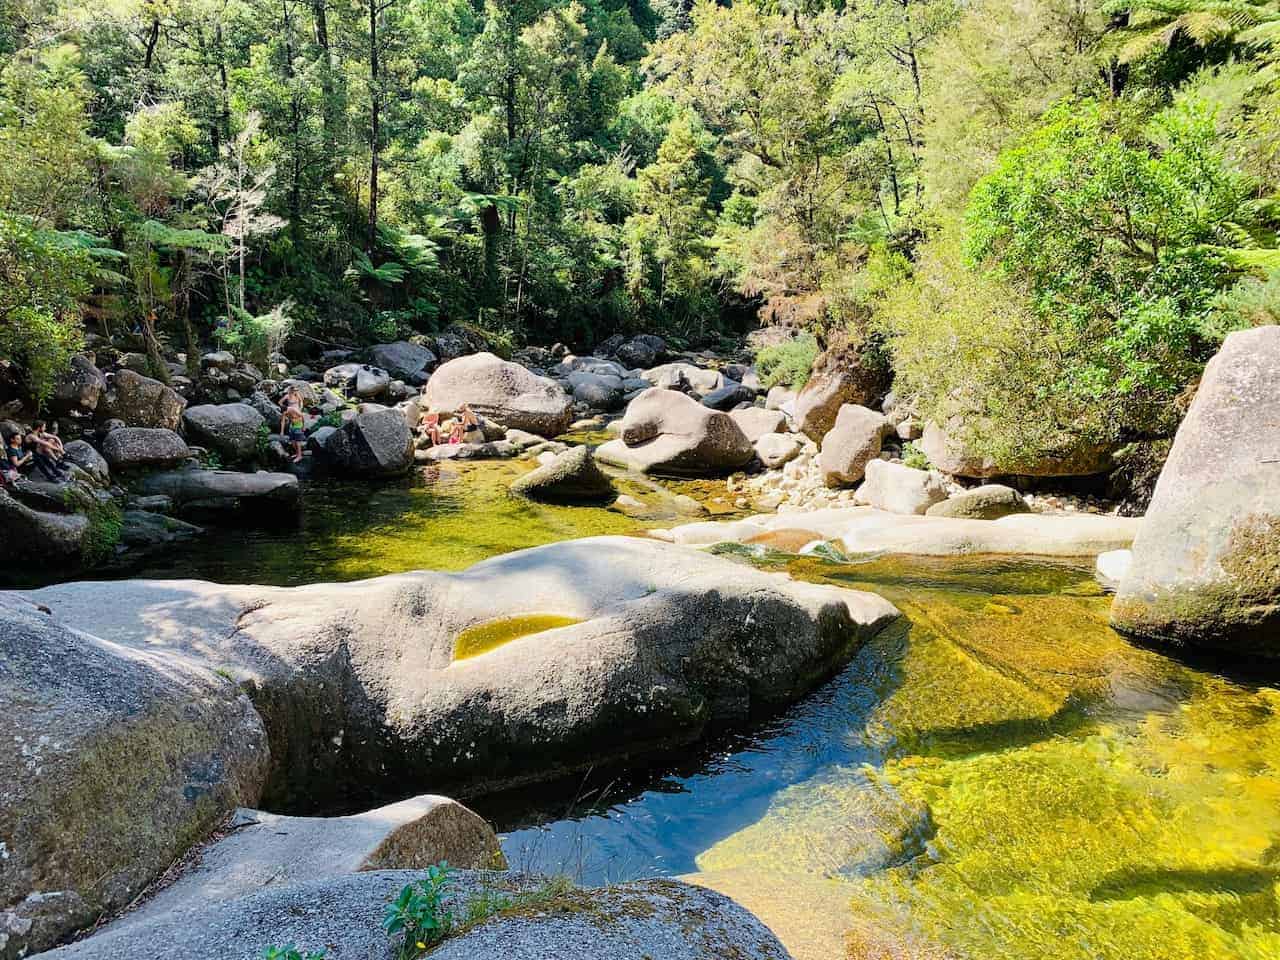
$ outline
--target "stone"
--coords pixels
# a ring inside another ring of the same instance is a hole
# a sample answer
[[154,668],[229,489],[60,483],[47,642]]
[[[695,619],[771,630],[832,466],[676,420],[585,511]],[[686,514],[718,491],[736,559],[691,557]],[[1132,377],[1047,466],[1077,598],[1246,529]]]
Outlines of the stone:
[[215,470],[186,469],[149,474],[135,482],[132,489],[140,496],[167,496],[179,512],[195,514],[213,512],[291,518],[300,504],[300,489],[297,477],[291,474],[264,472],[249,473]]
[[[665,343],[655,336],[647,338],[643,335],[632,339],[620,344],[615,353],[620,362],[631,369],[640,369],[652,367],[657,360],[665,351]],[[656,347],[651,340],[657,340],[662,346]]]
[[730,411],[730,416],[739,427],[750,442],[755,443],[766,434],[787,432],[787,423],[785,415],[779,411],[753,407]]
[[171,429],[138,427],[128,427],[112,431],[107,435],[102,444],[102,454],[113,471],[171,467],[182,462],[192,455],[185,441]]
[[1206,368],[1195,397],[1175,438],[1134,545],[1132,563],[1119,588],[1111,612],[1112,625],[1121,632],[1149,640],[1265,657],[1280,657],[1280,429],[1280,326],[1263,326],[1230,334]]
[[324,375],[324,386],[344,391],[355,398],[367,400],[379,397],[387,392],[391,379],[390,375],[386,370],[366,364],[349,362],[327,369]]
[[868,593],[796,581],[692,550],[638,538],[602,537],[556,543],[494,557],[459,573],[419,571],[355,582],[286,588],[179,581],[82,582],[46,588],[23,595],[50,608],[59,622],[127,648],[149,649],[163,622],[165,657],[199,659],[228,672],[248,690],[272,739],[266,804],[278,809],[300,801],[318,807],[349,790],[412,792],[419,785],[472,792],[561,777],[603,762],[693,743],[717,727],[745,722],[795,701],[844,666],[862,644],[898,617],[892,604]]
[[1113,593],[1117,590],[1127,574],[1132,564],[1133,557],[1132,550],[1126,549],[1106,551],[1098,555],[1095,564],[1095,577],[1105,590]]
[[790,405],[790,409],[794,409],[794,403],[797,397],[796,392],[783,386],[774,386],[767,391],[765,402],[765,410],[782,410]]
[[792,460],[801,452],[801,442],[792,435],[781,433],[765,433],[755,443],[756,455],[767,469],[777,469]]
[[335,472],[354,477],[382,477],[403,475],[413,466],[413,436],[402,413],[394,408],[358,414],[328,436],[323,447],[324,458],[328,467]]
[[740,383],[735,381],[726,380],[723,386],[706,394],[702,398],[703,405],[712,409],[729,411],[741,403],[750,403],[754,398],[755,394]]
[[517,478],[510,486],[511,492],[534,499],[561,502],[594,502],[611,500],[615,492],[611,481],[594,462],[590,449],[586,445],[574,447],[554,457],[551,461]]
[[961,419],[954,419],[945,429],[932,422],[925,424],[918,445],[933,467],[947,474],[966,478],[981,479],[1002,476],[1061,477],[1087,476],[1105,473],[1112,468],[1115,445],[1074,443],[1066,452],[1046,452],[1013,462],[1001,462],[967,447],[958,435],[963,428]]
[[215,451],[228,463],[252,460],[257,456],[260,432],[267,422],[262,413],[249,404],[241,403],[209,404],[188,407],[183,414],[183,423],[187,436],[199,444]]
[[940,474],[878,459],[872,459],[865,466],[865,480],[858,492],[859,500],[873,507],[897,514],[925,514],[930,507],[944,500],[947,495],[946,483]]
[[624,392],[622,380],[616,376],[599,374],[576,370],[567,377],[568,384],[575,400],[588,404],[593,409],[612,411],[620,408]]
[[423,346],[405,341],[399,341],[392,343],[375,345],[369,352],[375,365],[388,371],[392,376],[405,380],[410,380],[427,371],[437,362],[437,357],[432,351]]
[[105,459],[94,447],[84,440],[76,440],[65,444],[64,449],[65,459],[81,469],[92,478],[95,483],[104,486],[110,482],[110,472],[108,463]]
[[70,630],[15,594],[0,594],[0,704],[6,716],[6,735],[0,739],[0,829],[4,867],[0,874],[0,955],[10,958],[46,950],[107,911],[124,907],[236,806],[257,802],[269,754],[262,724],[243,691],[210,668],[170,649],[121,648],[89,634]]
[[725,386],[725,378],[718,371],[701,368],[686,362],[675,362],[644,370],[641,377],[657,388],[686,391],[702,397]]
[[743,467],[754,455],[755,450],[729,414],[712,410],[678,392],[654,386],[631,402],[622,420],[621,438],[604,443],[596,452],[600,460],[640,472],[675,475],[718,475]]
[[[580,889],[559,880],[554,884],[529,875],[453,870],[442,906],[459,919],[479,900],[512,902],[523,895],[540,902],[520,909],[496,912],[492,917],[459,930],[430,952],[443,960],[561,960],[588,956],[600,960],[709,960],[790,960],[790,955],[765,925],[725,895],[671,880],[650,879],[596,889]],[[177,910],[143,921],[122,921],[50,954],[48,960],[163,960],[180,954],[187,960],[260,960],[264,944],[292,944],[304,955],[315,951],[337,960],[386,960],[395,946],[381,926],[385,906],[406,886],[422,879],[422,871],[378,870],[286,884],[271,883],[235,899]]]
[[130,547],[151,547],[190,539],[203,533],[201,527],[161,514],[138,509],[124,510],[122,517],[121,542]]
[[832,428],[822,437],[819,456],[819,465],[824,483],[830,488],[855,485],[862,481],[867,463],[880,455],[882,439],[893,430],[887,419],[864,406],[845,404],[840,409]]
[[95,411],[106,385],[105,375],[86,357],[77,355],[71,358],[68,370],[59,377],[48,401],[49,411],[56,415],[65,415],[78,412],[91,413]]
[[231,370],[235,365],[235,356],[227,351],[215,351],[203,355],[200,362],[201,368],[205,370],[215,369],[225,371]]
[[999,484],[986,484],[960,492],[932,506],[925,512],[930,516],[950,517],[993,520],[1003,516],[1029,512],[1030,508],[1023,497],[1015,489]]
[[129,426],[177,430],[186,402],[177,392],[160,382],[128,369],[116,370],[109,380],[107,388],[101,395],[95,413],[99,421],[119,419]]
[[84,515],[34,510],[15,499],[7,492],[0,490],[0,524],[5,532],[6,550],[11,551],[15,558],[31,560],[41,563],[56,563],[76,566],[81,557],[90,531],[89,519]]
[[516,445],[505,440],[476,443],[440,444],[416,450],[414,454],[415,462],[422,463],[440,462],[447,460],[464,460],[507,459],[517,456],[522,451]]
[[502,360],[491,353],[483,352],[450,361],[438,367],[424,391],[423,400],[429,409],[444,414],[454,414],[467,402],[477,414],[494,419],[505,426],[549,437],[565,432],[574,418],[571,399],[554,381],[534,374],[519,365]]
[[816,441],[821,440],[833,427],[843,405],[871,407],[885,388],[885,372],[864,363],[858,354],[842,347],[831,347],[816,359],[809,379],[796,397],[794,414],[798,429]]

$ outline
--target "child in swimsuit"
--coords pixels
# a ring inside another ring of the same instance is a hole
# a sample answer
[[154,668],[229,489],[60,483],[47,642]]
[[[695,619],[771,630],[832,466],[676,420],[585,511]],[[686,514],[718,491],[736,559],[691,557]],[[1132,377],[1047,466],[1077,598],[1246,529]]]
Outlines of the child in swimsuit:
[[300,407],[296,405],[290,405],[284,410],[281,420],[281,430],[291,442],[294,448],[292,462],[297,463],[303,459],[303,448],[306,440],[305,423],[305,417]]

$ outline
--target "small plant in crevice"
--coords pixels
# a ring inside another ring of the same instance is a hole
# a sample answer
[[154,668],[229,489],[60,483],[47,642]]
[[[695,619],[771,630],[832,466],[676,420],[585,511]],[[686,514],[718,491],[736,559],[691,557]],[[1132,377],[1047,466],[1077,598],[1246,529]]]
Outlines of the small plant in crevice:
[[912,468],[924,470],[930,468],[930,463],[926,454],[920,449],[916,443],[909,441],[903,445],[902,452],[902,460],[905,465]]
[[272,433],[268,425],[264,423],[259,425],[256,434],[255,442],[256,454],[259,460],[265,459],[270,449]]
[[69,508],[84,515],[88,521],[88,528],[81,544],[81,556],[84,563],[89,566],[100,564],[110,558],[123,533],[123,513],[119,505],[113,500],[101,500],[74,487],[68,487],[63,494],[63,500]]
[[325,951],[308,952],[304,954],[299,952],[293,944],[289,944],[282,947],[270,946],[265,949],[260,960],[325,960],[326,956]]
[[403,887],[396,899],[386,906],[382,926],[389,936],[401,938],[396,955],[398,960],[415,960],[447,936],[453,924],[452,914],[443,904],[450,881],[447,861],[428,867],[425,877]]

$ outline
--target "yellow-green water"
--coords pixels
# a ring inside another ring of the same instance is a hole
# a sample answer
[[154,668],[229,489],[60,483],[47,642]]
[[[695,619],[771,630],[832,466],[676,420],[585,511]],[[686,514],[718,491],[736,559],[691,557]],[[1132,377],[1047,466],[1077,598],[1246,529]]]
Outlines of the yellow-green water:
[[454,660],[460,660],[480,656],[520,638],[533,635],[541,632],[582,622],[579,618],[551,614],[531,614],[526,616],[502,618],[481,623],[462,631],[455,640]]

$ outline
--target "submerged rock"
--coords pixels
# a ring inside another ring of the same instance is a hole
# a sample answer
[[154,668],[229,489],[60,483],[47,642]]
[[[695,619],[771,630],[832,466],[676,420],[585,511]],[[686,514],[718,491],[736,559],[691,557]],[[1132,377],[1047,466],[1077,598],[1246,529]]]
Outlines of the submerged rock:
[[645,473],[700,476],[728,473],[746,464],[755,455],[752,445],[729,414],[712,410],[678,392],[655,387],[648,390],[631,402],[622,421],[621,439],[609,441],[596,450],[601,461]]
[[[694,551],[640,539],[603,537],[565,542],[503,555],[456,574],[415,572],[352,583],[290,588],[222,586],[191,581],[65,584],[29,594],[64,622],[126,647],[146,645],[162,620],[168,653],[216,663],[246,683],[271,735],[273,772],[268,795],[273,804],[316,803],[356,790],[458,787],[470,791],[549,779],[599,763],[696,740],[718,724],[737,722],[792,702],[845,663],[864,641],[897,617],[895,607],[871,594],[798,582]],[[465,630],[482,626],[515,638],[479,656],[457,660],[454,649]],[[524,620],[552,614],[582,622],[529,634]]]
[[170,649],[152,653],[143,642],[131,650],[67,628],[33,605],[10,594],[0,594],[0,701],[6,717],[6,734],[0,740],[0,831],[3,868],[0,872],[0,956],[12,958],[46,949],[104,912],[129,904],[147,884],[237,805],[256,802],[268,761],[262,722],[237,686],[214,675],[209,664]]
[[549,462],[517,478],[509,487],[513,493],[540,500],[577,502],[608,501],[616,494],[611,480],[596,465],[588,447],[578,446],[553,457]]
[[1232,333],[1208,366],[1159,478],[1141,533],[1134,541],[1132,563],[1118,591],[1112,610],[1112,624],[1123,632],[1147,638],[1274,657],[1280,656],[1280,429],[1280,327],[1270,326]]

